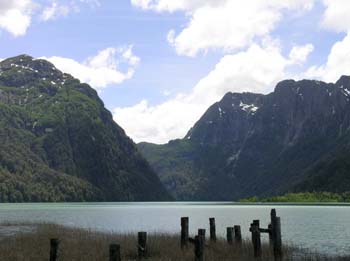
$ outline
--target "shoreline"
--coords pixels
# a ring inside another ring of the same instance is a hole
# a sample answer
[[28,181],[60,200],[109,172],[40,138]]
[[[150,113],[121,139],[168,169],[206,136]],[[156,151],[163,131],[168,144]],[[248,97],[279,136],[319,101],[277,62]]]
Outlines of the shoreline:
[[221,206],[275,206],[273,205],[282,206],[345,206],[350,206],[350,202],[250,202],[228,201],[170,201],[168,202],[26,202],[4,203],[0,203],[0,206],[16,206],[14,205],[23,206],[37,206],[41,205],[46,206],[50,205],[55,206],[66,205],[70,205],[75,207],[80,206],[99,206],[101,207],[114,205],[125,206],[175,206],[179,205],[184,206],[216,206],[214,205]]
[[[24,224],[6,223],[0,224],[0,228],[22,228],[27,227],[36,228],[31,231],[21,231],[17,229],[17,233],[1,237],[4,239],[0,245],[0,260],[42,260],[46,258],[49,252],[49,243],[51,238],[57,238],[60,242],[60,260],[82,260],[78,258],[86,260],[106,260],[110,244],[120,244],[122,260],[137,260],[137,236],[135,233],[131,234],[121,234],[109,232],[100,232],[90,229],[73,228],[54,224]],[[193,260],[194,250],[191,244],[185,250],[181,250],[180,245],[180,234],[152,233],[148,235],[147,244],[149,260],[188,261]],[[249,239],[244,239],[241,246],[234,244],[231,245],[223,238],[219,236],[216,242],[211,242],[207,237],[205,249],[205,260],[255,260],[253,253],[253,248]],[[349,260],[350,256],[327,256],[316,253],[312,253],[308,250],[299,248],[287,243],[283,248],[284,257],[288,260]],[[273,255],[268,244],[264,241],[262,245],[262,260],[273,260]]]

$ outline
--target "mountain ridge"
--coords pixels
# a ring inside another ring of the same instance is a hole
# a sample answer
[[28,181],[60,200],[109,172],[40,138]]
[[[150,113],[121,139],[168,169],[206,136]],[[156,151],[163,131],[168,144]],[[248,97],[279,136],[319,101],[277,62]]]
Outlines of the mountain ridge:
[[71,76],[60,71],[52,64],[46,60],[34,59],[26,54],[0,61],[0,141],[3,145],[0,149],[0,202],[45,201],[159,201],[172,200],[147,162],[138,151],[135,144],[113,120],[111,113],[107,110],[94,89]]
[[[158,146],[142,143],[138,145],[142,152],[160,176],[163,183],[178,200],[232,200],[254,196],[267,196],[301,190],[326,189],[336,192],[341,181],[333,181],[334,187],[326,186],[331,170],[326,173],[319,170],[323,160],[327,163],[337,161],[337,157],[330,156],[339,154],[341,144],[346,144],[350,138],[349,132],[350,126],[350,76],[343,76],[335,83],[326,83],[314,80],[285,80],[278,83],[272,93],[265,95],[249,93],[228,93],[218,102],[212,105],[195,124],[183,139],[172,141],[167,144]],[[350,189],[350,182],[342,186],[342,191]],[[323,181],[317,186],[313,186],[315,179]],[[346,164],[342,163],[342,170],[347,169]],[[344,179],[345,174],[337,174]],[[342,150],[349,150],[349,146]]]

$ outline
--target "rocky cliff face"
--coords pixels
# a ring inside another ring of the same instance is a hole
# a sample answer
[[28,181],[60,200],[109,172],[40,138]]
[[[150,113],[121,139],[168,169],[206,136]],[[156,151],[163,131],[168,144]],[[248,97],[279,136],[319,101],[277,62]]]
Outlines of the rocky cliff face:
[[129,201],[168,200],[169,196],[156,175],[121,128],[113,121],[111,113],[105,109],[103,103],[92,88],[69,75],[59,71],[49,62],[24,55],[1,61],[0,67],[0,201]]
[[287,80],[279,83],[272,94],[264,95],[245,93],[227,93],[221,101],[211,106],[207,111],[182,140],[171,141],[169,144],[158,146],[150,144],[139,144],[140,148],[153,167],[158,171],[163,182],[178,199],[231,200],[251,196],[266,196],[296,190],[317,190],[342,191],[350,189],[350,183],[342,181],[348,180],[346,172],[350,169],[344,158],[350,151],[349,133],[350,121],[350,77],[343,76],[335,84],[305,80],[299,81]]

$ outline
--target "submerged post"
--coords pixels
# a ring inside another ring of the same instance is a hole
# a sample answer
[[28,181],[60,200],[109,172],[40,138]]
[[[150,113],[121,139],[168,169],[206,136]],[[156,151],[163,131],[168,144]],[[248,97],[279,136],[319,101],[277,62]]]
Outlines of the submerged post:
[[227,240],[228,244],[233,244],[233,238],[234,228],[232,227],[227,227],[226,231],[227,233]]
[[147,257],[147,232],[138,232],[138,256],[139,260]]
[[235,241],[237,244],[241,244],[242,242],[241,227],[239,225],[235,225],[234,228],[234,233]]
[[186,247],[187,247],[189,238],[189,218],[187,217],[182,217],[181,220],[181,247],[182,249]]
[[57,261],[58,256],[59,240],[57,239],[50,239],[50,261]]
[[121,245],[115,244],[111,244],[109,248],[109,261],[121,261],[120,246]]
[[215,218],[209,218],[210,230],[210,239],[212,242],[216,242],[216,231]]
[[261,257],[262,252],[261,251],[261,242],[260,225],[260,221],[255,219],[251,225],[251,226],[250,230],[252,234],[252,241],[254,252],[254,257],[257,258]]

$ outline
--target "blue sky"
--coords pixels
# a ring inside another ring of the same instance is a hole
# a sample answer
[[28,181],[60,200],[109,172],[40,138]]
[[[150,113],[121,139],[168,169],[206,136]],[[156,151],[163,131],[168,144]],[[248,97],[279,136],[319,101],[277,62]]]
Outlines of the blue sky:
[[271,92],[278,81],[287,78],[313,78],[333,82],[343,74],[350,74],[350,3],[345,0],[307,0],[265,1],[253,0],[244,2],[233,0],[99,0],[20,0],[0,1],[0,57],[5,58],[24,53],[50,60],[59,68],[88,83],[98,91],[107,108],[112,111],[116,120],[136,142],[143,141],[162,143],[175,138],[181,138],[212,103],[218,100],[228,91],[237,92],[248,91],[264,93]]

